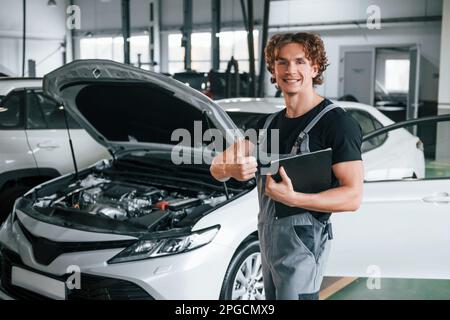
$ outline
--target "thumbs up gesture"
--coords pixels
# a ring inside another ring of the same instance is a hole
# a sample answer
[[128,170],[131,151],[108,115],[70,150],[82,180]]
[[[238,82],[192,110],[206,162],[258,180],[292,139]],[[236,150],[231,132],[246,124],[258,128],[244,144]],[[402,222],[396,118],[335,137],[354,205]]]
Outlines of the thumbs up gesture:
[[220,180],[231,177],[239,181],[246,181],[254,178],[257,171],[257,162],[255,157],[251,156],[255,146],[248,140],[238,140],[223,152],[215,157],[212,162],[210,170],[212,174],[216,179]]

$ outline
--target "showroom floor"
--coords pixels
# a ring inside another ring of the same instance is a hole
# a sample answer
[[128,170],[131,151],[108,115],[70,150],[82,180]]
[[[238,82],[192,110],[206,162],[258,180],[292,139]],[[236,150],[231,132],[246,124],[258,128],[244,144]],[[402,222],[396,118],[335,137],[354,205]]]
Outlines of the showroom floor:
[[441,163],[434,161],[426,160],[426,177],[433,177],[437,178],[442,177],[446,177],[450,175],[450,164],[446,163]]
[[450,300],[450,280],[428,280],[406,279],[381,279],[380,285],[380,289],[368,289],[367,282],[367,278],[358,278],[337,292],[326,298],[329,300]]

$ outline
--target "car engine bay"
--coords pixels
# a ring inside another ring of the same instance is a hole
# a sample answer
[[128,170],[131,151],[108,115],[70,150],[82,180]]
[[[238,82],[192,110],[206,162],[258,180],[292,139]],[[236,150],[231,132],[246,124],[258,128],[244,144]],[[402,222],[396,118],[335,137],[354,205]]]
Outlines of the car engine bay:
[[[129,223],[153,231],[161,231],[184,226],[203,215],[211,209],[228,200],[225,193],[218,191],[196,191],[194,187],[189,190],[185,188],[164,187],[148,184],[137,183],[126,179],[113,179],[102,173],[92,173],[70,185],[66,189],[47,196],[37,197],[32,205],[35,210],[64,209],[75,210],[106,219]],[[232,192],[229,197],[233,197]]]

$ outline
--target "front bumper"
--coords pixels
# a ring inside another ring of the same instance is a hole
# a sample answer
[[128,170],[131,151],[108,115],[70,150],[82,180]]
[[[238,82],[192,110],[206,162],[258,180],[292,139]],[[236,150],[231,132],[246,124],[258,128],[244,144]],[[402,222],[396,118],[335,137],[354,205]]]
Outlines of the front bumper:
[[78,265],[81,271],[81,288],[67,291],[67,299],[129,300],[152,299],[218,299],[226,270],[234,252],[231,248],[211,243],[193,251],[175,255],[132,262],[109,265],[105,262],[122,250],[117,249],[63,254],[47,266],[38,265],[31,257],[27,257],[27,252],[32,254],[32,250],[23,250],[32,246],[21,236],[23,243],[19,244],[21,255],[8,248],[2,248],[0,256],[0,279],[0,299],[47,299],[43,295],[15,286],[11,285],[11,267],[15,266],[61,281],[65,282],[70,275],[65,272],[69,266]]

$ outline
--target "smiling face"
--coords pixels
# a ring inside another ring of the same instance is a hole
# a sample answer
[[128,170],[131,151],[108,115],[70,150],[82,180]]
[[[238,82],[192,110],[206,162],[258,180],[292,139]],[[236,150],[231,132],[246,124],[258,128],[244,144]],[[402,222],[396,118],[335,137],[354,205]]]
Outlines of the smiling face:
[[274,64],[274,71],[273,75],[280,90],[286,95],[293,95],[303,91],[312,89],[313,85],[313,80],[318,74],[318,68],[316,65],[312,65],[310,60],[307,59],[303,46],[297,43],[288,43],[280,48]]

